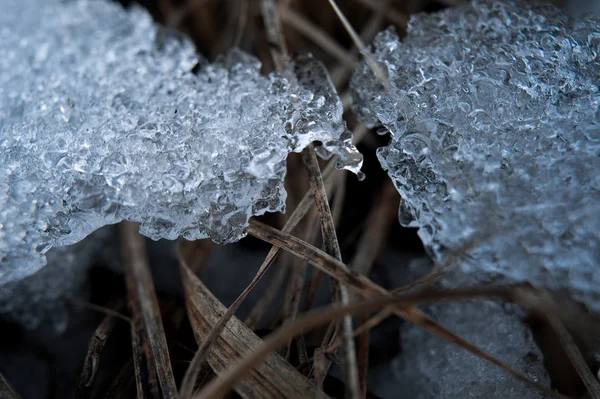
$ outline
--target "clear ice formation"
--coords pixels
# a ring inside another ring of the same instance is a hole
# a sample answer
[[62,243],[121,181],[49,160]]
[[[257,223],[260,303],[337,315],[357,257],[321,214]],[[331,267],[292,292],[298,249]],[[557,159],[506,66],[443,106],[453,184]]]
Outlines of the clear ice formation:
[[153,239],[184,237],[189,239],[210,238],[220,243],[234,242],[246,234],[249,216],[284,210],[285,195],[283,180],[288,152],[301,152],[311,141],[321,141],[320,156],[339,155],[338,166],[359,173],[362,161],[342,118],[343,107],[323,65],[308,56],[298,57],[284,73],[262,76],[258,59],[234,49],[211,65],[200,59],[190,41],[161,30],[146,12],[136,8],[126,12],[120,5],[102,0],[47,1],[43,0],[4,0],[0,17],[0,206],[0,284],[28,276],[44,265],[44,254],[49,248],[76,243],[99,227],[126,219],[141,222],[141,233]]
[[[402,398],[420,399],[483,398],[514,399],[543,399],[545,395],[523,383],[497,367],[456,345],[431,334],[413,325],[404,324],[400,331],[401,353],[392,363],[392,369],[396,380],[402,387]],[[443,304],[429,307],[427,312],[437,321],[459,335],[512,367],[530,379],[546,387],[550,387],[550,380],[543,366],[543,357],[528,328],[521,320],[518,311],[510,306],[487,300]]]
[[386,84],[377,78],[365,61],[355,72],[351,82],[355,113],[370,127],[381,125],[393,134],[391,144],[378,150],[379,159],[403,198],[399,214],[402,225],[419,228],[419,236],[435,260],[444,261],[451,255],[466,249],[471,259],[459,262],[464,271],[484,271],[569,294],[595,311],[600,311],[600,115],[600,19],[573,20],[552,6],[522,8],[516,1],[476,1],[472,4],[412,18],[403,42],[391,28],[379,34],[372,47],[373,57],[388,78]]

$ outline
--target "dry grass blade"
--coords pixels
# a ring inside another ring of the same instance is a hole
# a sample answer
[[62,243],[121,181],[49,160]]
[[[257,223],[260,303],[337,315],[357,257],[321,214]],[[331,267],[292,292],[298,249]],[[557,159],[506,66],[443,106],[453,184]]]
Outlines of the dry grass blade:
[[359,0],[359,2],[370,8],[374,11],[382,14],[388,19],[393,22],[397,25],[404,28],[407,26],[409,20],[408,16],[396,10],[388,5],[387,1],[375,0]]
[[[304,261],[286,252],[282,258],[286,260],[285,264],[289,265],[290,275],[284,298],[283,311],[283,318],[284,322],[287,322],[295,320],[298,313],[302,290],[306,274],[306,266]],[[292,341],[291,340],[281,349],[281,354],[285,359],[289,359]],[[306,241],[313,242],[313,240],[309,236],[311,232],[305,231],[301,233]],[[298,356],[303,356],[306,349],[302,347]]]
[[268,287],[264,291],[259,299],[252,308],[244,322],[249,328],[253,330],[257,328],[272,302],[275,297],[284,283],[288,274],[288,269],[282,267],[280,268],[276,268],[275,273],[272,277]]
[[559,341],[565,350],[571,362],[584,383],[592,399],[600,399],[600,384],[587,365],[585,359],[584,359],[572,337],[559,318],[547,311],[546,316],[552,328],[557,335]]
[[[98,368],[101,354],[105,346],[107,340],[120,318],[108,314],[103,320],[97,328],[89,343],[88,350],[85,358],[82,372],[79,379],[76,398],[87,398],[91,397],[93,386]],[[120,312],[122,307],[124,307],[124,303],[121,301],[114,307],[116,312]]]
[[392,228],[397,222],[397,214],[399,206],[399,196],[390,180],[387,180],[382,189],[378,200],[367,217],[366,228],[357,245],[356,254],[350,263],[352,270],[364,275],[368,275],[377,257],[386,244],[388,236]]
[[[178,398],[177,390],[172,371],[168,349],[157,299],[145,249],[144,239],[138,232],[138,223],[122,222],[120,225],[123,244],[123,256],[126,274],[126,280],[130,302],[135,310],[141,312],[141,317],[147,336],[152,354],[147,360],[153,359],[151,365],[155,367],[163,397],[167,399]],[[135,325],[135,317],[140,317],[133,312]]]
[[[359,337],[365,333],[372,329],[388,317],[394,313],[388,310],[382,310],[375,315],[367,319],[361,319],[361,324],[354,331],[354,336]],[[332,353],[341,346],[341,342],[338,341],[327,348],[325,353]]]
[[133,365],[136,384],[137,398],[142,399],[147,398],[151,399],[155,398],[160,399],[160,390],[156,372],[155,361],[150,347],[148,335],[143,320],[141,306],[139,300],[134,293],[135,289],[135,284],[132,277],[127,277],[128,301],[128,306],[131,313],[131,337],[133,356]]
[[[399,197],[392,183],[388,179],[382,189],[378,200],[367,217],[367,227],[363,233],[357,245],[356,253],[350,264],[353,270],[364,275],[369,275],[373,265],[382,249],[386,246],[388,236],[396,219],[397,210],[399,205]],[[368,360],[369,354],[369,333],[370,329],[366,329],[358,336],[357,349],[357,357],[361,395],[362,399],[366,397],[367,391]],[[362,325],[368,321],[368,315],[361,315],[360,322]]]
[[[364,276],[356,274],[349,270],[347,266],[319,249],[296,238],[257,221],[252,219],[250,226],[250,234],[265,241],[283,248],[302,258],[347,286],[363,297],[378,295],[392,296],[390,293]],[[498,366],[520,380],[551,396],[556,395],[537,383],[532,381],[486,352],[466,341],[445,328],[414,307],[395,307],[390,310],[396,315],[403,318],[424,329],[450,342],[457,344],[475,355]]]
[[269,46],[272,58],[275,65],[278,70],[283,70],[289,62],[289,57],[286,44],[282,32],[276,4],[275,5],[275,0],[261,0],[261,11],[265,25],[265,29],[269,43]]
[[5,399],[21,399],[21,397],[14,389],[2,373],[0,371],[0,398]]
[[[309,178],[315,199],[315,203],[320,217],[323,242],[326,252],[332,255],[341,262],[341,253],[329,205],[325,188],[316,156],[312,143],[302,154]],[[342,320],[342,338],[344,342],[344,359],[342,366],[346,387],[345,396],[354,399],[358,399],[360,396],[358,382],[358,371],[356,361],[356,357],[355,346],[353,338],[353,332],[352,317],[349,315]],[[336,280],[332,279],[333,286],[335,292],[339,293],[339,301],[345,305],[349,304],[350,296],[346,287],[341,286]],[[324,346],[330,343],[325,341]]]
[[[252,281],[249,285],[238,297],[208,335],[200,347],[192,360],[184,378],[180,391],[182,396],[189,395],[196,379],[195,377],[200,369],[207,351],[218,336],[228,320],[234,314],[250,292],[269,269],[279,253],[280,248],[273,246],[270,250]],[[246,324],[251,327],[255,325],[260,317],[263,313],[263,309],[268,305],[283,281],[285,275],[285,271],[279,271],[273,280],[275,287],[268,290],[268,294],[259,301],[249,314]],[[290,232],[295,228],[310,209],[312,205],[312,197],[310,192],[307,192],[284,226],[283,231]],[[187,263],[188,256],[193,253],[190,250],[191,243],[184,241],[179,241],[177,254],[180,262],[184,261]],[[331,161],[325,171],[326,176],[329,177],[334,170],[333,165],[335,164]]]
[[[248,377],[232,386],[243,398],[280,398],[299,399],[325,397],[324,393],[311,384],[294,368],[280,356],[275,353],[270,353],[265,356],[266,362],[258,366],[245,370]],[[218,375],[235,368],[242,357],[262,346],[262,341],[237,318],[232,317],[228,322],[215,342],[207,357],[208,362]],[[186,294],[186,304],[196,339],[199,343],[203,342],[213,327],[222,317],[226,309],[189,269],[183,261],[181,267],[182,277]]]
[[358,64],[358,60],[348,51],[340,45],[318,26],[290,8],[283,5],[279,7],[279,11],[282,21],[298,31],[307,37],[312,41],[334,57],[348,70],[353,70]]
[[[207,352],[220,334],[226,324],[239,308],[247,296],[252,290],[268,270],[278,255],[278,252],[272,249],[266,257],[252,281],[227,310],[205,338],[194,356],[187,370],[182,383],[180,391],[182,397],[189,397],[192,393],[197,376],[206,357]],[[190,270],[187,266],[187,259],[180,250],[181,245],[178,245],[177,257],[183,269]]]
[[384,71],[370,53],[355,30],[337,5],[334,0],[328,0],[331,6],[339,19],[350,36],[353,42],[365,59],[373,72],[382,83],[390,90],[390,83]]
[[[357,346],[357,361],[359,384],[360,393],[360,397],[366,399],[367,395],[367,382],[369,362],[369,329],[358,335]],[[359,322],[362,326],[368,319],[368,315],[364,314],[359,317]]]
[[[251,352],[235,366],[201,390],[196,397],[206,399],[215,399],[228,392],[231,386],[244,377],[290,337],[307,332],[327,324],[333,319],[340,318],[350,314],[361,314],[385,307],[391,306],[404,308],[413,307],[417,304],[451,299],[493,296],[498,296],[503,298],[512,297],[511,293],[506,290],[493,291],[489,290],[456,290],[454,291],[424,293],[398,298],[388,296],[378,297],[346,306],[334,305],[322,310],[314,311],[301,317],[294,323],[290,325],[285,325],[265,339],[263,345]],[[565,397],[549,390],[535,383],[531,383],[549,396],[565,399]]]
[[[251,310],[244,323],[252,329],[257,325],[266,308],[271,302],[276,293],[283,283],[287,271],[283,269],[278,269],[268,289]],[[283,229],[286,232],[291,232],[297,226],[300,221],[308,212],[312,206],[313,202],[313,196],[312,191],[308,190],[294,211],[290,216]],[[322,175],[326,182],[331,181],[331,176],[335,168],[335,159],[332,159],[323,171]],[[279,247],[273,246],[266,258],[276,255],[281,250]]]

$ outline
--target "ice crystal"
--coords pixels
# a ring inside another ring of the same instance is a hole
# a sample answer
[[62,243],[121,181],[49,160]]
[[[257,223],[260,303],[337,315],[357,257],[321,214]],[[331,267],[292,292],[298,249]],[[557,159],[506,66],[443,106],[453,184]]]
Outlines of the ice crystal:
[[434,258],[441,260],[468,247],[470,261],[460,263],[465,271],[483,270],[498,273],[510,278],[569,293],[595,310],[600,310],[600,149],[600,19],[573,20],[553,6],[521,8],[518,2],[475,1],[471,4],[428,15],[418,15],[411,20],[406,37],[401,43],[392,29],[380,33],[373,44],[373,56],[389,80],[382,84],[365,62],[356,71],[351,82],[355,110],[368,126],[382,125],[394,135],[390,145],[379,150],[379,160],[394,182],[403,199],[399,214],[401,224],[419,228],[419,235]]
[[284,210],[285,194],[283,180],[288,152],[299,152],[315,139],[322,143],[319,153],[323,156],[339,155],[339,166],[358,173],[363,159],[351,142],[352,138],[342,119],[343,107],[323,65],[308,56],[298,57],[284,73],[261,76],[259,61],[236,49],[209,65],[197,55],[190,41],[159,29],[148,14],[137,7],[127,12],[120,5],[101,0],[76,0],[65,2],[34,0],[6,0],[0,14],[0,238],[0,283],[22,278],[44,265],[44,254],[49,248],[76,243],[101,226],[126,219],[141,222],[140,232],[154,239],[183,237],[194,239],[209,237],[220,243],[234,242],[246,234],[249,216]]

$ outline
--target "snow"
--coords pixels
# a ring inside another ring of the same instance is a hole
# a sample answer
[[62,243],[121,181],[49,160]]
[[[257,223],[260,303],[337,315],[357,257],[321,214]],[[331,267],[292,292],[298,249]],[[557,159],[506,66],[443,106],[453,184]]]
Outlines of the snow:
[[600,149],[600,20],[596,17],[575,21],[554,6],[529,6],[524,9],[516,2],[475,1],[470,5],[447,9],[439,13],[413,16],[403,42],[391,28],[379,34],[372,47],[373,56],[389,77],[387,85],[378,80],[364,61],[355,71],[351,84],[355,111],[368,126],[382,125],[393,134],[390,144],[378,150],[379,159],[403,198],[399,214],[402,225],[419,228],[419,235],[432,257],[441,262],[467,248],[468,255],[459,264],[463,271],[497,273],[514,281],[524,281],[570,295],[596,311],[600,310]]
[[[397,385],[402,387],[402,398],[428,399],[439,398],[460,398],[543,399],[545,395],[513,377],[485,360],[479,358],[453,343],[444,340],[410,324],[405,324],[400,331],[402,353],[393,361],[392,366]],[[511,306],[491,301],[484,300],[444,304],[429,307],[427,311],[438,322],[534,381],[549,388],[550,380],[544,369],[542,353],[537,346],[528,327],[522,322],[520,313]]]

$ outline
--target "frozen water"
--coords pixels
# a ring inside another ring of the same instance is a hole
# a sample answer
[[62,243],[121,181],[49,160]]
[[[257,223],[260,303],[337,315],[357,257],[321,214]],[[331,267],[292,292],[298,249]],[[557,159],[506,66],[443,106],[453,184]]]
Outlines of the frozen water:
[[[528,386],[497,367],[452,343],[448,342],[413,325],[404,324],[401,330],[401,354],[393,361],[393,371],[398,385],[402,387],[400,398],[422,399],[445,398],[469,398],[540,399],[545,397],[542,393]],[[543,367],[543,357],[526,325],[522,322],[518,311],[510,306],[491,301],[469,301],[457,303],[451,303],[428,307],[428,311],[434,319],[462,337],[509,365],[529,378],[545,386],[550,386],[549,378]]]
[[101,226],[126,219],[141,222],[141,232],[154,239],[184,237],[190,239],[210,237],[221,244],[236,241],[246,234],[249,216],[284,210],[285,194],[283,183],[288,152],[299,152],[313,140],[321,141],[320,156],[339,155],[338,165],[358,174],[362,161],[342,118],[342,104],[323,66],[308,56],[298,57],[284,74],[261,75],[258,60],[236,49],[209,65],[198,57],[190,41],[160,30],[145,11],[135,8],[127,12],[118,5],[102,0],[77,1],[5,0],[0,15],[0,211],[0,284],[32,274],[44,264],[44,253],[50,248],[76,243]]
[[600,123],[600,18],[574,20],[552,6],[521,8],[517,2],[476,1],[471,4],[428,15],[418,15],[411,20],[406,37],[401,43],[393,29],[380,33],[373,44],[373,55],[389,77],[389,83],[381,84],[365,62],[356,70],[351,82],[355,111],[368,126],[382,125],[394,135],[390,145],[379,150],[378,156],[403,198],[399,214],[401,224],[419,228],[419,234],[434,259],[442,261],[451,253],[469,247],[470,262],[462,262],[463,271],[483,270],[570,294],[596,311],[600,310]]

